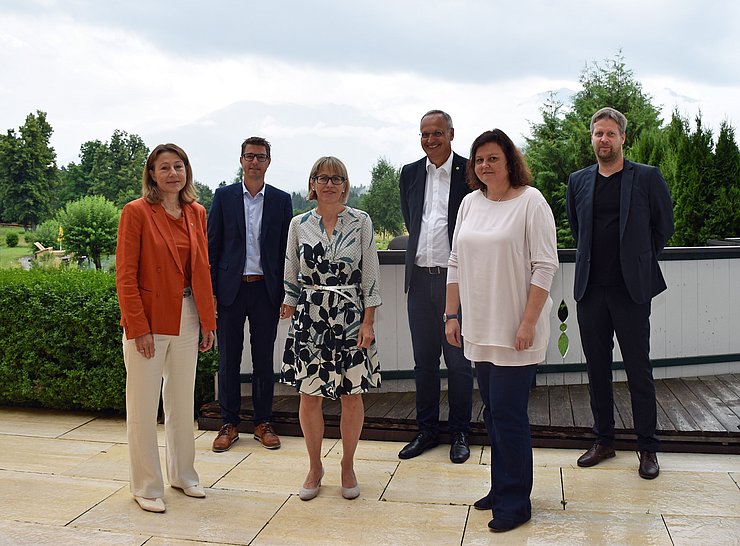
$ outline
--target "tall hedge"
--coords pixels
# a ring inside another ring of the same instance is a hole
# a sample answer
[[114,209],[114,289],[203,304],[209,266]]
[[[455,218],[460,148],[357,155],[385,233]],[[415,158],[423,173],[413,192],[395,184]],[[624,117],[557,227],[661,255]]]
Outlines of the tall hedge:
[[[115,277],[109,273],[89,270],[59,269],[26,271],[11,269],[0,271],[0,404],[37,406],[60,409],[107,410],[125,410],[125,369],[122,358],[120,316],[115,288]],[[196,407],[213,399],[213,375],[218,369],[217,352],[200,353],[196,386]]]

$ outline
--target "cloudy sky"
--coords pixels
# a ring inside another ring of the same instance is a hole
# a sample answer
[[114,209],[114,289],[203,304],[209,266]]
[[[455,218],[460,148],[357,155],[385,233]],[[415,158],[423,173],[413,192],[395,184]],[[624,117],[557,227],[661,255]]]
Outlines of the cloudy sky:
[[273,144],[273,159],[267,181],[288,191],[304,189],[309,168],[320,155],[336,155],[346,162],[353,185],[368,184],[371,166],[382,156],[398,166],[422,157],[418,136],[418,119],[427,109],[442,108],[452,115],[456,130],[453,148],[466,156],[471,142],[481,131],[499,126],[521,144],[550,90],[566,97],[579,89],[578,79],[586,64],[613,58],[621,51],[625,62],[668,119],[674,107],[692,119],[700,110],[705,124],[716,131],[723,119],[740,129],[740,1],[718,0],[706,3],[689,0],[626,0],[610,3],[570,0],[521,0],[513,3],[494,0],[261,0],[188,0],[172,2],[153,0],[2,0],[0,7],[0,131],[19,127],[30,112],[45,111],[54,129],[52,140],[61,166],[77,160],[81,143],[92,139],[109,140],[115,128],[140,135],[150,148],[162,142],[178,142],[189,154],[197,180],[214,187],[222,180],[231,180],[238,168],[239,145],[246,136],[263,135]]

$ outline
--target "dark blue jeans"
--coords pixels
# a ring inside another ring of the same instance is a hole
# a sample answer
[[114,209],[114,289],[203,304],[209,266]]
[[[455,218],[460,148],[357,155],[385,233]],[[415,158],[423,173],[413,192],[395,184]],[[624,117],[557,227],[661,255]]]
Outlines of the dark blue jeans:
[[630,393],[635,431],[639,449],[656,453],[659,447],[659,441],[656,436],[657,416],[656,395],[651,362],[649,357],[650,343],[650,323],[651,303],[637,304],[630,297],[625,286],[589,286],[582,299],[577,304],[577,313],[580,333],[587,366],[591,407],[594,418],[594,430],[601,445],[612,445],[614,441],[614,406],[612,382],[613,340],[615,333],[621,350]]
[[439,431],[440,371],[440,357],[443,353],[448,371],[449,428],[450,432],[468,432],[471,418],[473,377],[471,364],[465,357],[462,350],[449,344],[446,340],[442,318],[445,308],[446,286],[446,269],[438,274],[431,274],[425,269],[414,266],[408,296],[408,313],[415,365],[414,370],[416,389],[417,424],[420,430],[437,435]]
[[533,461],[528,411],[529,392],[536,373],[536,365],[518,366],[500,366],[487,362],[475,362],[478,386],[484,406],[483,416],[491,444],[491,493],[493,497],[493,511],[495,518],[512,523],[522,523],[531,519],[531,503],[530,498],[533,482]]
[[246,319],[249,318],[249,334],[253,368],[252,383],[252,396],[254,411],[253,421],[255,425],[271,420],[274,388],[273,353],[279,318],[279,308],[270,303],[264,281],[250,282],[243,282],[235,300],[230,306],[224,306],[218,303],[217,331],[219,350],[218,396],[223,422],[238,425],[241,400],[240,368],[244,343],[244,327]]

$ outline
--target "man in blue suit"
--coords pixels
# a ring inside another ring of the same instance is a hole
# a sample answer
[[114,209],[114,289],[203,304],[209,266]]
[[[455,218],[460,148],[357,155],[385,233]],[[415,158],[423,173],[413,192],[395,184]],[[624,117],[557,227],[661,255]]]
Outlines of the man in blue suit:
[[452,151],[451,142],[455,136],[451,116],[440,110],[431,110],[420,119],[421,146],[427,156],[403,167],[400,176],[400,196],[402,212],[409,236],[405,257],[405,289],[408,293],[408,313],[415,365],[416,400],[418,435],[398,453],[401,459],[409,459],[438,444],[440,392],[440,357],[443,353],[448,372],[449,428],[451,439],[450,458],[453,463],[464,463],[469,457],[468,433],[471,416],[473,375],[470,362],[465,358],[462,348],[449,345],[444,330],[444,320],[460,320],[459,314],[445,315],[446,277],[452,239],[459,207],[463,197],[470,192],[465,180],[467,160]]
[[615,456],[612,376],[613,340],[615,333],[621,349],[631,397],[634,426],[640,455],[639,476],[651,480],[660,474],[656,452],[660,444],[655,434],[657,417],[655,390],[649,353],[651,299],[667,288],[657,260],[674,229],[671,197],[667,185],[658,168],[626,161],[623,154],[627,121],[624,115],[612,108],[602,108],[593,115],[590,126],[592,144],[598,163],[570,175],[567,191],[567,211],[571,229],[577,243],[574,291],[580,332],[590,385],[590,400],[597,442],[577,460],[580,467],[589,467]]
[[292,217],[292,201],[289,194],[265,183],[265,174],[271,160],[269,141],[259,137],[249,137],[241,146],[240,162],[244,173],[243,182],[216,189],[208,218],[208,243],[213,291],[216,301],[219,356],[218,394],[223,424],[212,446],[214,452],[226,452],[238,439],[239,412],[241,403],[240,367],[244,342],[244,325],[248,317],[253,370],[252,385],[254,436],[266,449],[280,448],[280,441],[271,424],[274,386],[273,354],[283,294],[283,277],[288,228]]

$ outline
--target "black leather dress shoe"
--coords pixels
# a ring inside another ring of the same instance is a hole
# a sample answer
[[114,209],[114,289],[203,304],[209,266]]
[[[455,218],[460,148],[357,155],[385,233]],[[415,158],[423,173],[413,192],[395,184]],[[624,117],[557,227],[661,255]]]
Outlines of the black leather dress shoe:
[[645,479],[655,479],[659,474],[659,466],[656,452],[641,451],[640,455],[639,476]]
[[529,520],[518,522],[514,522],[494,517],[488,524],[489,529],[493,532],[506,532],[514,529],[524,524]]
[[418,433],[416,437],[400,451],[398,455],[400,459],[408,459],[413,458],[421,454],[426,450],[435,447],[439,444],[438,437],[428,432],[423,431]]
[[476,501],[472,506],[477,510],[482,510],[480,511],[489,510],[493,510],[493,495],[492,491],[488,491],[490,492],[484,497]]
[[589,467],[594,466],[606,459],[615,457],[615,449],[611,446],[607,446],[595,443],[589,450],[579,457],[577,463],[579,467]]
[[470,457],[470,451],[468,441],[467,434],[463,432],[455,432],[453,436],[450,449],[450,459],[453,463],[460,464],[465,462]]

